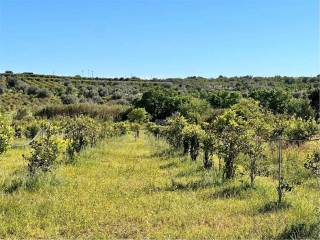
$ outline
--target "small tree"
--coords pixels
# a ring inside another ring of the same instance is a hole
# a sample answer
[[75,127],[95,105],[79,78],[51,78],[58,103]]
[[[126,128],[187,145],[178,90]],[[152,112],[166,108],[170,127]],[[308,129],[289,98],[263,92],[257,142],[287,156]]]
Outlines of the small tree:
[[244,100],[236,106],[238,115],[242,116],[247,123],[246,136],[246,141],[244,141],[244,145],[243,152],[248,155],[250,159],[249,163],[250,181],[252,186],[254,185],[254,181],[257,174],[258,164],[259,166],[259,161],[263,158],[264,154],[264,141],[269,139],[271,135],[272,131],[272,115],[267,112],[262,110],[259,105],[259,102],[255,101],[248,100]]
[[0,113],[0,155],[7,151],[9,149],[11,140],[12,140],[14,131],[10,125],[10,121],[4,116]]
[[127,134],[128,130],[129,132],[129,127],[130,127],[128,123],[129,122],[118,122],[113,124],[114,131],[116,136],[121,136]]
[[137,109],[133,109],[130,113],[129,111],[128,118],[131,123],[132,121],[131,128],[134,132],[135,130],[135,138],[139,138],[140,132],[140,125],[148,121],[149,117],[149,115],[145,110],[144,108],[135,108]]
[[58,140],[55,134],[57,133],[57,129],[49,123],[42,126],[44,132],[43,136],[36,140],[31,143],[31,156],[27,157],[23,156],[28,162],[28,169],[31,174],[35,174],[36,172],[41,171],[45,172],[50,171],[56,162],[59,154],[59,150],[58,145],[59,145]]
[[153,123],[154,122],[149,122],[147,125],[147,129],[158,141],[163,134],[164,132],[164,128],[166,127]]
[[147,122],[149,119],[149,115],[144,108],[136,108],[132,110],[128,113],[128,119],[130,122],[134,122],[142,124],[143,123]]
[[250,177],[253,184],[257,166],[257,161],[261,155],[262,142],[261,140],[268,128],[264,121],[265,117],[260,108],[259,103],[253,100],[243,99],[239,103],[234,105],[233,107],[227,110],[214,121],[213,126],[217,140],[218,139],[216,148],[219,157],[223,159],[225,163],[225,167],[224,172],[225,178],[229,179],[234,176],[234,163],[240,153],[248,154],[251,158],[250,167]]
[[235,171],[234,165],[236,159],[243,150],[246,142],[247,142],[247,137],[246,133],[247,127],[247,122],[243,118],[238,116],[237,114],[233,109],[229,109],[217,118],[213,124],[215,131],[215,135],[218,140],[216,146],[217,154],[220,158],[224,160],[224,176],[226,179],[230,179],[234,177]]
[[186,125],[182,132],[184,142],[188,143],[188,144],[190,148],[189,152],[191,160],[195,162],[199,154],[201,140],[203,137],[205,133],[204,132],[199,125],[193,124],[188,124],[190,125]]
[[176,149],[178,149],[182,146],[183,142],[183,132],[182,132],[184,128],[187,124],[187,122],[185,118],[179,114],[175,114],[175,115],[169,118],[167,124],[168,122],[167,127],[165,130],[165,136],[168,143]]
[[100,130],[98,123],[91,118],[83,116],[80,116],[70,121],[67,125],[65,129],[65,138],[68,142],[67,152],[71,160],[73,160],[76,154],[81,153],[79,152],[88,146],[94,146],[96,143],[99,137],[99,128]]
[[316,150],[318,151],[314,151],[313,153],[309,155],[306,163],[305,164],[305,168],[309,170],[317,177],[319,189],[320,187],[320,150]]

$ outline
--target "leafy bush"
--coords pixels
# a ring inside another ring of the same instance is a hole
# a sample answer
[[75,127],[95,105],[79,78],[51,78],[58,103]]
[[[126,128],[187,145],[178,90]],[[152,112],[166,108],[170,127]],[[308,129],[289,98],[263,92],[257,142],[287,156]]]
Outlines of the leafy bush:
[[252,98],[259,101],[263,107],[265,107],[270,110],[274,113],[286,113],[288,109],[288,105],[292,96],[286,91],[282,89],[270,89],[272,90],[266,89],[260,89],[252,92],[250,95]]
[[235,161],[241,153],[247,154],[251,157],[252,161],[250,165],[251,170],[251,174],[254,174],[256,170],[256,161],[261,151],[262,142],[261,140],[268,136],[267,132],[271,132],[271,127],[267,123],[267,118],[263,113],[259,106],[258,102],[251,100],[242,100],[237,104],[227,110],[213,122],[213,127],[217,140],[216,150],[219,157],[225,161],[225,175],[226,179],[234,177],[234,167]]
[[213,93],[209,96],[208,100],[212,107],[219,108],[228,108],[239,102],[242,97],[240,93],[236,92],[228,92],[224,91],[226,92],[221,92]]
[[165,130],[164,132],[165,127],[154,123],[153,122],[149,122],[147,125],[147,129],[152,135],[156,137],[156,139],[158,139],[162,136],[164,136],[164,134]]
[[45,133],[43,136],[36,140],[31,143],[31,156],[25,158],[28,162],[28,169],[31,174],[34,174],[40,171],[46,172],[51,170],[55,163],[58,157],[59,152],[58,145],[58,141],[55,135],[57,131],[52,125],[48,123],[44,126],[43,126]]
[[174,113],[178,111],[183,103],[186,102],[187,98],[186,97],[178,96],[177,93],[166,89],[166,90],[160,88],[156,88],[144,93],[141,99],[142,100],[135,101],[135,103],[134,103],[136,107],[142,107],[151,115],[154,120],[157,119],[164,119],[170,116]]
[[190,157],[192,161],[196,161],[197,158],[199,154],[201,140],[202,140],[205,133],[201,128],[199,125],[193,124],[187,124],[182,131],[183,138],[184,144],[188,144],[189,148]]
[[187,124],[187,122],[185,118],[179,114],[176,114],[168,119],[166,128],[164,131],[165,137],[167,141],[170,145],[176,149],[178,149],[182,146],[183,142],[183,130],[184,128]]
[[36,94],[40,91],[39,90],[37,87],[31,86],[27,88],[27,94],[30,95],[38,95]]
[[49,90],[45,89],[40,89],[37,94],[37,97],[40,98],[46,98],[50,96],[50,94]]
[[113,137],[117,136],[117,133],[114,125],[116,125],[112,122],[105,122],[103,123],[102,123],[100,132],[99,137],[101,139]]
[[14,117],[15,120],[21,120],[25,118],[30,116],[30,111],[29,113],[28,109],[24,108],[19,108],[17,111],[15,116]]
[[7,79],[7,84],[9,88],[13,88],[17,90],[19,90],[26,91],[27,87],[26,83],[18,79],[14,78],[11,78]]
[[0,84],[0,95],[2,95],[5,91],[5,86],[1,86]]
[[114,123],[113,127],[115,132],[115,135],[118,136],[124,135],[127,134],[127,133],[130,129],[130,125],[126,122],[116,122],[118,123]]
[[11,141],[13,137],[13,130],[7,117],[3,116],[0,111],[0,155],[7,151],[10,146]]
[[299,143],[309,139],[314,136],[319,132],[319,127],[315,120],[309,120],[295,119],[291,119],[287,128],[285,131],[286,134],[290,140],[299,140],[301,141],[296,143],[300,144]]
[[67,152],[70,158],[70,160],[74,160],[75,154],[77,154],[86,147],[90,145],[94,146],[98,140],[100,127],[97,122],[93,119],[85,116],[81,116],[70,120],[65,128],[65,139],[68,141]]
[[76,96],[69,94],[65,94],[67,95],[62,95],[61,98],[63,104],[74,104],[78,102],[78,100]]
[[206,100],[198,98],[192,97],[185,102],[184,103],[183,102],[179,108],[179,112],[190,121],[195,123],[199,123],[202,122],[208,118],[211,113],[211,110],[209,104]]
[[145,109],[143,108],[136,108],[132,110],[128,113],[128,119],[130,122],[143,123],[149,120],[149,116]]
[[40,123],[37,121],[33,121],[29,123],[28,123],[25,129],[25,135],[26,137],[31,139],[35,137],[40,130]]
[[318,179],[319,189],[320,187],[320,152],[319,150],[314,152],[308,156],[308,159],[304,166],[305,166],[305,168],[312,172]]
[[289,103],[287,113],[292,116],[294,116],[298,118],[307,119],[312,119],[316,116],[315,111],[307,100],[303,99],[292,98]]

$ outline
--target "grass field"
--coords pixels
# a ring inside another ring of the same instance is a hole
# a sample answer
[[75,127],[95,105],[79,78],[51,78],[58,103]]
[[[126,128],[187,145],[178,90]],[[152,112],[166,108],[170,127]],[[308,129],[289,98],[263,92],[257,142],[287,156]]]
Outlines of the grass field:
[[131,136],[108,140],[99,144],[96,148],[84,151],[75,165],[60,165],[53,173],[31,180],[25,177],[25,162],[21,156],[27,149],[12,149],[1,157],[0,184],[0,238],[163,238],[237,238],[252,239],[283,238],[297,231],[307,232],[312,230],[317,222],[316,208],[320,203],[315,181],[305,183],[286,195],[286,201],[292,206],[276,211],[268,210],[268,204],[276,199],[275,182],[267,178],[258,178],[256,188],[249,188],[245,182],[238,181],[221,184],[218,170],[203,170],[201,161],[193,163],[188,159],[170,152],[164,142],[155,140],[145,134],[137,141]]

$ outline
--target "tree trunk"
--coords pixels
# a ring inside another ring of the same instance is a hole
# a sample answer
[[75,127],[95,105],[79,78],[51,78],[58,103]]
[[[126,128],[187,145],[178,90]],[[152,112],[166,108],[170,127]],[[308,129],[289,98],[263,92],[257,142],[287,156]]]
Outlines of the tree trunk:
[[209,155],[209,150],[207,149],[205,149],[204,154],[204,168],[207,169],[211,168],[212,166],[212,160],[211,162],[209,158],[210,153]]
[[278,195],[278,203],[279,205],[282,201],[282,195],[283,197],[282,187],[283,180],[282,173],[282,142],[280,138],[278,148],[278,185],[277,189]]
[[183,149],[184,147],[183,153],[184,155],[188,154],[189,150],[189,142],[186,140],[184,140],[183,143]]
[[197,139],[192,138],[191,141],[190,152],[190,156],[192,161],[196,161],[197,158],[199,153],[199,143]]
[[231,156],[230,157],[226,159],[225,168],[225,177],[226,179],[230,179],[234,177],[234,158],[235,157]]
[[256,174],[256,158],[254,155],[251,162],[250,177],[250,181],[252,187],[254,184],[254,182]]

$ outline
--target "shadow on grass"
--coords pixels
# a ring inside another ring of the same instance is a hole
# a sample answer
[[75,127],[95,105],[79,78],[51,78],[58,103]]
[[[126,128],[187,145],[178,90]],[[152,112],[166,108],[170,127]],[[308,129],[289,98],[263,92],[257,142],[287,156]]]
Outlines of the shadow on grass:
[[256,190],[256,187],[252,187],[249,182],[243,182],[239,184],[235,182],[233,183],[227,183],[226,186],[222,187],[217,191],[210,195],[209,198],[215,199],[218,198],[246,198],[250,196],[247,194]]
[[161,170],[166,169],[174,168],[178,167],[178,164],[176,162],[171,162],[164,164],[160,165],[160,169],[163,169]]
[[175,150],[170,148],[165,148],[167,149],[164,149],[156,151],[152,154],[151,155],[152,158],[157,158],[164,159],[164,158],[166,159],[176,157],[182,157],[182,154],[179,152]]
[[189,181],[186,182],[178,179],[171,179],[171,185],[163,189],[166,191],[174,191],[178,190],[183,191],[192,191],[202,189],[209,187],[211,187],[215,185],[215,182],[211,179],[205,178],[201,178],[203,179],[200,179]]
[[259,213],[269,213],[284,210],[288,209],[293,206],[289,203],[285,201],[279,203],[275,201],[272,201],[267,203],[258,210]]
[[188,177],[198,175],[200,173],[207,172],[211,170],[204,169],[203,166],[198,166],[195,168],[185,170],[187,171],[182,171],[177,174],[176,176],[177,178],[184,177]]
[[46,173],[39,173],[31,175],[26,171],[19,171],[14,174],[13,174],[5,180],[3,184],[0,186],[0,190],[7,194],[12,194],[19,191],[19,190],[36,191],[43,187],[48,186],[55,186],[60,185],[62,181],[57,176],[50,172]]
[[320,223],[295,223],[285,228],[285,230],[276,238],[279,239],[320,239]]

